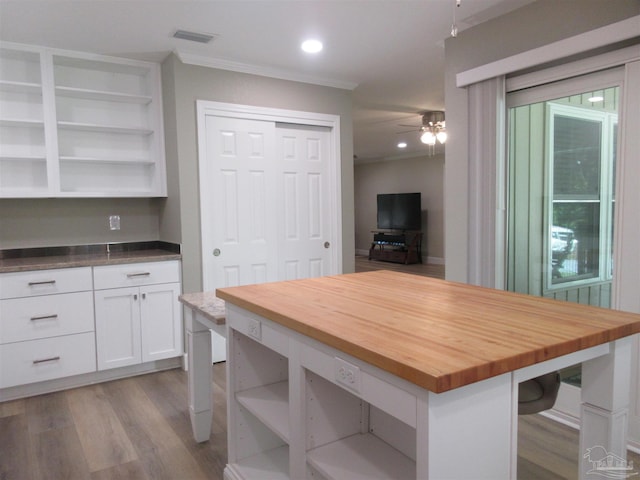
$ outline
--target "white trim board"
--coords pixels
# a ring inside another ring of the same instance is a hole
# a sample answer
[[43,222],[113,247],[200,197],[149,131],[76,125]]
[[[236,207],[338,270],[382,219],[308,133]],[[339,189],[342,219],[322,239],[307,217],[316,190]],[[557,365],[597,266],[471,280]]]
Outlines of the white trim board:
[[640,30],[640,15],[624,20],[530,50],[474,68],[456,74],[456,87],[465,87],[492,78],[505,75],[588,51],[593,49],[638,37]]
[[354,82],[311,76],[283,69],[280,69],[267,66],[254,65],[217,58],[211,58],[194,54],[190,54],[176,50],[175,54],[183,64],[198,66],[237,72],[279,79],[342,89],[349,90],[353,90],[359,85]]

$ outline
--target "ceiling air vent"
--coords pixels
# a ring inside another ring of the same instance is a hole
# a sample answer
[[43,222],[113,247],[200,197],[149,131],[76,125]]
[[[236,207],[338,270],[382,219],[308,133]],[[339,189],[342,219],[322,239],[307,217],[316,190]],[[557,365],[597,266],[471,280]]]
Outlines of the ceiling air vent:
[[202,43],[209,43],[216,36],[209,34],[188,31],[184,30],[177,30],[172,37],[176,38],[195,42]]

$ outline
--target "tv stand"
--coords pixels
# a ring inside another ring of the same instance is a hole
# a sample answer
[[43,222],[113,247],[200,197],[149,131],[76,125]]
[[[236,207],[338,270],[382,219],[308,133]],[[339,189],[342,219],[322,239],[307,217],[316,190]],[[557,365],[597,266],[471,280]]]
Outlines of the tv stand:
[[407,264],[422,263],[421,245],[422,241],[422,231],[389,232],[373,231],[373,240],[369,250],[369,260],[373,259],[384,261]]

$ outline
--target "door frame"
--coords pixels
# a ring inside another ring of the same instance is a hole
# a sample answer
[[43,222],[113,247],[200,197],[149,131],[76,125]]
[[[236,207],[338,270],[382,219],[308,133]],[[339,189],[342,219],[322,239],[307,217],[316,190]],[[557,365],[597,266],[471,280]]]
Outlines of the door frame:
[[328,240],[331,245],[329,257],[329,274],[341,274],[342,256],[342,226],[341,215],[342,209],[340,147],[340,116],[330,114],[226,103],[203,100],[196,100],[199,183],[199,196],[202,266],[202,278],[203,290],[210,291],[216,287],[212,285],[213,271],[213,256],[211,250],[214,226],[205,220],[211,217],[212,193],[207,181],[211,172],[206,157],[208,139],[207,139],[205,123],[206,116],[213,116],[275,122],[320,127],[330,128],[328,190],[334,193],[328,200],[326,207],[331,219]]

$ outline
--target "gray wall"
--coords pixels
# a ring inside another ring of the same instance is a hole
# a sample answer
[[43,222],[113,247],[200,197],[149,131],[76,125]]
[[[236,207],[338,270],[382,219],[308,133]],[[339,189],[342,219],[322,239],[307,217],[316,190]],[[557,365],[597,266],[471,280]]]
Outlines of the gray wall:
[[445,40],[445,99],[448,136],[445,167],[445,247],[446,279],[465,282],[468,278],[468,245],[473,239],[468,239],[468,171],[467,154],[469,150],[467,125],[468,113],[467,90],[455,87],[455,77],[457,73],[566,38],[636,15],[640,14],[640,0],[583,0],[577,1],[539,0],[511,13],[462,32],[455,38]]
[[423,229],[426,234],[423,239],[423,257],[430,257],[433,262],[444,261],[444,213],[443,196],[444,154],[406,159],[399,159],[357,164],[354,169],[355,193],[355,234],[356,250],[368,251],[372,238],[371,231],[376,229],[377,213],[376,197],[378,193],[397,193],[422,192],[422,209],[426,212],[426,222],[423,214]]
[[165,131],[167,158],[169,199],[162,205],[160,217],[160,239],[180,242],[183,247],[183,288],[185,292],[202,290],[201,255],[196,114],[196,100],[202,100],[340,115],[341,121],[342,192],[343,272],[354,271],[354,239],[352,110],[351,91],[183,64],[176,56],[170,55],[162,65],[165,115]]
[[[153,240],[159,240],[159,212],[163,201],[159,199],[91,199],[0,199],[0,249],[74,245]],[[110,231],[108,217],[115,214],[121,216],[121,231]]]

